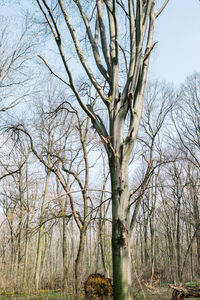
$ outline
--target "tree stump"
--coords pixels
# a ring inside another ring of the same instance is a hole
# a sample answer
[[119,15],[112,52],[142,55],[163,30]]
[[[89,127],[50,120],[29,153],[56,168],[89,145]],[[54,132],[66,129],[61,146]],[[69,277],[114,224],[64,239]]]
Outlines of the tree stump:
[[186,298],[200,298],[200,288],[198,285],[197,287],[193,286],[176,286],[171,284],[168,286],[173,289],[172,300],[184,300]]

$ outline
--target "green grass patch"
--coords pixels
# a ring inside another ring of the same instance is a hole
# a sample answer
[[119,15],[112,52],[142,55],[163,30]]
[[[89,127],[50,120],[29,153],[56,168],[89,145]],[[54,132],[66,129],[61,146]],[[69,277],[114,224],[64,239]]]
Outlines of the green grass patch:
[[[61,290],[41,290],[34,294],[17,293],[5,292],[7,291],[0,292],[0,299],[3,300],[10,300],[8,299],[17,300],[40,300],[54,300],[58,299],[59,300],[63,299],[68,300],[74,300],[75,298],[73,294],[71,293],[66,292],[62,292]],[[83,300],[85,296],[81,295],[80,294],[80,298],[78,297],[79,300]]]

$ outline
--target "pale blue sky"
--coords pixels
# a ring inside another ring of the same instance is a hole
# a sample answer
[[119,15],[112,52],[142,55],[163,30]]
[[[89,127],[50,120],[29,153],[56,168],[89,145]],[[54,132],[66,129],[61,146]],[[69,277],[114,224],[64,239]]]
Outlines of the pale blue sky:
[[[191,73],[200,71],[200,0],[170,0],[164,12],[159,17],[156,24],[155,35],[155,39],[158,43],[153,51],[151,59],[150,71],[149,73],[150,77],[162,79],[173,83],[177,85],[182,82],[183,82],[187,75],[190,75]],[[15,6],[12,4],[6,5],[1,9],[0,14],[9,16],[11,15],[15,15],[18,11]],[[22,6],[28,5],[30,0],[23,0],[19,1]],[[8,0],[4,3],[12,3],[12,0]]]
[[155,41],[159,41],[152,56],[151,61],[150,76],[157,78],[164,79],[170,82],[177,84],[181,83],[185,78],[188,75],[194,72],[200,72],[200,1],[196,0],[170,0],[168,5],[165,10],[160,16],[156,25]]

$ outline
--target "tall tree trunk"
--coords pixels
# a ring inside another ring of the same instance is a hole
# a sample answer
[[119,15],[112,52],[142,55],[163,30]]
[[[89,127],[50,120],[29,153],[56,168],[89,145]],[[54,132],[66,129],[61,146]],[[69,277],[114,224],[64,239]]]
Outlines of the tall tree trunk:
[[129,200],[128,173],[128,167],[121,166],[119,162],[117,165],[115,160],[116,163],[110,162],[111,177],[112,193],[112,250],[113,264],[113,272],[114,292],[113,299],[118,300],[131,300],[132,298],[131,266],[130,245],[130,229]]

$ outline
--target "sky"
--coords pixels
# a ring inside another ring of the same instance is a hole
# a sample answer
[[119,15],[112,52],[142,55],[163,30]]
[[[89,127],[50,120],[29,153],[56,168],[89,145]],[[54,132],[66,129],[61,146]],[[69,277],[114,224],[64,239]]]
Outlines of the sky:
[[158,43],[151,58],[150,75],[156,78],[162,79],[174,84],[177,85],[184,81],[186,77],[194,72],[200,72],[200,0],[170,0],[169,3],[163,12],[159,17],[155,28],[155,39]]
[[[155,30],[155,41],[158,42],[152,53],[149,73],[149,77],[164,80],[175,85],[178,85],[184,81],[186,77],[194,72],[200,72],[200,0],[170,0],[169,3],[157,20]],[[4,0],[5,5],[0,7],[0,14],[6,16],[17,16],[18,11],[14,5],[12,0]],[[30,0],[20,0],[19,3],[25,8],[29,7]],[[158,0],[161,3],[165,0]],[[0,4],[4,1],[0,0]]]

